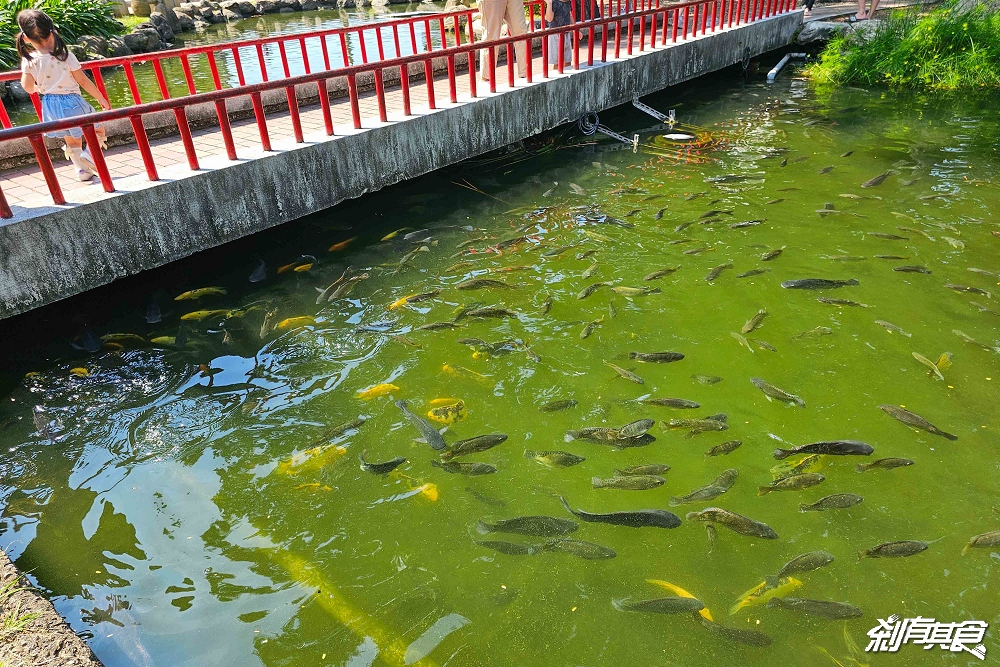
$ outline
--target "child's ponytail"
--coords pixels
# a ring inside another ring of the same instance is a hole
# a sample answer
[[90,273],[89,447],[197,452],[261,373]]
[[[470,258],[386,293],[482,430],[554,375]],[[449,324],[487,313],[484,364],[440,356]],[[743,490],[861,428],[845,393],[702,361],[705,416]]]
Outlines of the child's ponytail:
[[16,40],[16,48],[21,57],[28,60],[32,58],[32,50],[27,42],[28,39],[39,42],[46,40],[51,34],[54,42],[51,54],[60,61],[65,61],[68,57],[68,50],[64,41],[55,29],[52,19],[42,11],[35,9],[27,9],[18,13],[17,22],[21,30]]

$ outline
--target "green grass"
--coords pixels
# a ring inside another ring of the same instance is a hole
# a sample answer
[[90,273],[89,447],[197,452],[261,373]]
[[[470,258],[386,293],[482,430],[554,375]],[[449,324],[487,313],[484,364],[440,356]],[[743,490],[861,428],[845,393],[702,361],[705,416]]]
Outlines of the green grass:
[[118,17],[116,20],[125,26],[126,31],[131,31],[141,24],[149,22],[149,17],[141,17],[130,15],[122,17]]
[[[0,642],[21,632],[27,628],[31,622],[40,617],[40,613],[21,613],[21,601],[17,600],[9,612],[0,617]],[[17,587],[21,579],[17,578],[0,588],[0,606],[6,605],[7,601],[22,588]]]
[[19,67],[20,59],[14,47],[15,39],[19,31],[16,22],[16,16],[19,11],[30,8],[40,9],[51,17],[61,35],[70,44],[82,35],[92,35],[107,37],[119,34],[125,31],[125,26],[115,19],[111,6],[106,0],[0,0],[0,69],[5,70]]
[[806,70],[815,81],[838,84],[885,85],[893,87],[938,90],[964,90],[1000,87],[1000,11],[983,5],[963,12],[947,6],[922,15],[915,10],[896,10],[867,37],[852,35],[839,36],[828,44],[817,63]]

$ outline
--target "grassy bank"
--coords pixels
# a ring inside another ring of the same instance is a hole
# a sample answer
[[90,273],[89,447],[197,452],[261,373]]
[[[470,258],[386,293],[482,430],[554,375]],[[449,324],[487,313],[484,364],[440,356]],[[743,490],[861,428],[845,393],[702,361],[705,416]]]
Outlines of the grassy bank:
[[948,6],[922,14],[915,10],[897,10],[866,34],[850,34],[836,38],[828,44],[817,63],[808,68],[807,72],[814,80],[840,84],[875,85],[942,90],[962,90],[1000,87],[1000,9],[980,5],[970,10],[961,10]]
[[124,26],[116,20],[109,3],[105,0],[0,0],[0,71],[19,67],[20,59],[14,46],[15,38],[19,31],[16,22],[16,14],[24,9],[33,8],[41,9],[52,18],[59,32],[67,42],[74,42],[80,35],[94,35],[104,37],[120,34],[125,31]]

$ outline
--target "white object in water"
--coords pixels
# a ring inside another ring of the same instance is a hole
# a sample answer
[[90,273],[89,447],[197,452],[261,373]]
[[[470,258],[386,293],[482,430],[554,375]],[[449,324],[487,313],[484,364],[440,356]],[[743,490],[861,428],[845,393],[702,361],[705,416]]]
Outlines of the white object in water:
[[768,72],[767,79],[768,83],[772,83],[780,71],[791,58],[806,58],[808,54],[802,53],[788,53]]
[[404,665],[411,665],[421,660],[425,657],[444,640],[447,636],[470,622],[468,619],[457,613],[451,613],[439,619],[419,637],[407,647],[404,656]]
[[692,135],[684,133],[670,133],[663,135],[663,139],[664,138],[671,141],[690,141],[695,139],[696,137]]

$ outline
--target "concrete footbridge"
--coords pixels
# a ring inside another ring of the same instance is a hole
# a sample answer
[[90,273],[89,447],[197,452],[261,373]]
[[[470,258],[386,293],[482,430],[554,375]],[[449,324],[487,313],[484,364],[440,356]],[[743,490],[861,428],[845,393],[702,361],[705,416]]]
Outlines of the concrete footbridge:
[[[12,127],[0,104],[0,189],[0,318],[9,317],[333,206],[338,203],[502,147],[560,125],[788,45],[803,21],[792,0],[711,0],[666,4],[653,0],[592,0],[588,16],[568,27],[546,28],[538,4],[528,4],[529,33],[476,42],[473,9],[369,24],[83,63],[102,90],[110,67],[121,67],[133,104],[84,117]],[[42,133],[80,127],[91,146],[100,181],[81,183],[55,143]],[[174,97],[163,73],[169,59],[184,73],[187,93]],[[144,100],[135,72],[152,69],[160,99]],[[523,79],[506,63],[530,44]],[[108,132],[111,148],[97,149],[94,125],[99,122]],[[550,66],[549,35],[568,46]],[[287,54],[301,52],[303,73],[292,73]],[[212,89],[200,93],[195,79],[208,80]],[[194,76],[200,63],[209,76]]]

